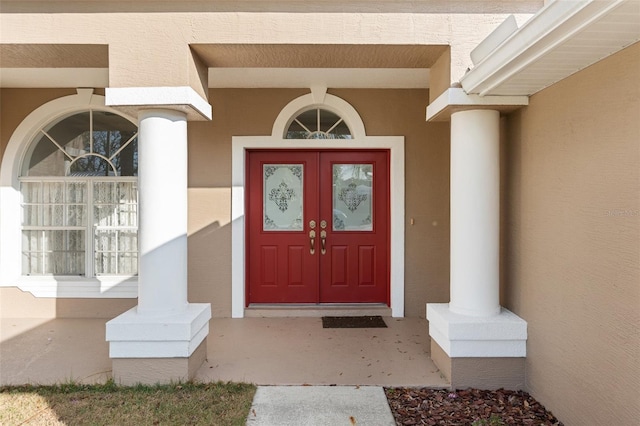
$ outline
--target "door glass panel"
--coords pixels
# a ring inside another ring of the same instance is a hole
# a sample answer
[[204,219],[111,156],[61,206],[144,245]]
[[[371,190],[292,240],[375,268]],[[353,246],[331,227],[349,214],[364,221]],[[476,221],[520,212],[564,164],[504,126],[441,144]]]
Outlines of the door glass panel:
[[333,164],[333,231],[373,231],[372,197],[373,191],[373,164]]
[[279,164],[263,164],[263,198],[264,202],[263,215],[263,230],[268,231],[303,231],[303,165]]

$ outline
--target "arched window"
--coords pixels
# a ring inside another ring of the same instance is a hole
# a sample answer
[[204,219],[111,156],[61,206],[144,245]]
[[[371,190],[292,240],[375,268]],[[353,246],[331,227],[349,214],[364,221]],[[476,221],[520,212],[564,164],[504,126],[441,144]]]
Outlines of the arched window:
[[137,170],[138,165],[137,144],[137,126],[127,119],[111,111],[92,109],[69,114],[43,126],[32,139],[21,166],[20,183],[22,222],[22,274],[26,276],[43,275],[92,277],[97,276],[132,276],[137,274],[138,267]]
[[352,139],[352,135],[348,126],[342,118],[336,114],[326,109],[318,108],[314,108],[303,111],[293,118],[286,132],[285,139]]

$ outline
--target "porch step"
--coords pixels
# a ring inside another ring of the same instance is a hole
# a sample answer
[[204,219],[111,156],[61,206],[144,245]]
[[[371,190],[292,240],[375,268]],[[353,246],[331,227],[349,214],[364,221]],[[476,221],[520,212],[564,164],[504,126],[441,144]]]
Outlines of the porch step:
[[376,316],[391,317],[392,309],[385,304],[251,304],[245,310],[245,317],[261,317],[265,318],[294,317],[312,317],[335,316]]

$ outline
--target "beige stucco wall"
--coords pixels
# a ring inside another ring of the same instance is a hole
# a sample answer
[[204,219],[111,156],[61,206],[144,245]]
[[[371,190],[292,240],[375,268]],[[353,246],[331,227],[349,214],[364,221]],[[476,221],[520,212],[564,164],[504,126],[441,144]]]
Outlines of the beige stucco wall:
[[[428,90],[343,90],[329,90],[353,105],[361,116],[368,135],[399,135],[405,137],[406,220],[405,247],[405,299],[407,316],[424,316],[424,305],[428,302],[447,302],[449,297],[448,243],[449,239],[449,127],[447,123],[426,123],[424,113],[429,97]],[[308,93],[307,89],[216,89],[209,92],[214,118],[211,122],[189,122],[189,301],[211,303],[214,317],[227,317],[231,315],[231,136],[270,135],[274,121],[283,107],[298,96]],[[135,304],[135,300],[39,299],[15,289],[0,289],[0,316],[75,317],[114,316]],[[74,90],[38,90],[6,89],[1,92],[2,102],[0,107],[2,130],[0,137],[2,153],[14,129],[32,110],[52,99],[74,93]]]
[[[79,44],[108,46],[109,87],[164,86],[191,86],[202,95],[206,94],[207,80],[198,58],[192,55],[189,44],[210,45],[256,44],[363,45],[451,46],[452,61],[449,78],[457,80],[470,65],[469,52],[510,14],[516,14],[522,21],[543,6],[540,0],[510,1],[506,0],[405,2],[385,1],[370,2],[329,0],[315,3],[294,1],[258,2],[177,2],[156,1],[104,2],[3,1],[0,17],[0,40],[7,45],[32,44],[40,51],[36,59],[10,55],[2,59],[12,67],[27,67],[26,62],[37,68],[59,67],[56,53],[64,46]],[[96,57],[88,66],[101,67],[104,62],[104,48],[94,49]],[[274,59],[283,68],[289,61],[300,59],[285,55]],[[212,67],[219,66],[214,59],[205,65]],[[332,67],[344,67],[339,61]],[[375,58],[362,59],[375,63]]]
[[526,388],[567,425],[635,424],[640,417],[640,211],[640,42],[531,97],[529,106],[510,117],[507,168],[507,255],[508,307],[528,321],[527,368]]
[[3,155],[10,138],[17,127],[31,112],[43,104],[57,98],[77,93],[74,89],[9,89],[5,88],[0,90],[0,159]]
[[[428,100],[428,90],[329,90],[352,104],[362,117],[368,135],[405,135],[406,151],[406,222],[405,299],[407,316],[424,316],[424,303],[429,302],[444,302],[448,300],[449,173],[449,132],[447,123],[425,123],[424,110]],[[189,301],[212,303],[213,316],[231,316],[231,239],[230,216],[231,150],[231,136],[270,135],[274,121],[281,109],[290,101],[309,91],[289,89],[219,89],[210,91],[214,117],[213,122],[192,122],[189,126]]]

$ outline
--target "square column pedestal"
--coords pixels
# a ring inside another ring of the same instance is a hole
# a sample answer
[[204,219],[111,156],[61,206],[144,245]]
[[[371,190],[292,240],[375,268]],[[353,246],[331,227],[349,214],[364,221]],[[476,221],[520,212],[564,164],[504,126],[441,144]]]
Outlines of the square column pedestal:
[[477,317],[462,315],[451,312],[447,303],[427,304],[427,318],[429,322],[429,332],[431,339],[431,358],[441,371],[450,381],[452,389],[477,388],[489,390],[503,388],[513,390],[520,390],[524,388],[525,380],[525,366],[527,331],[527,322],[503,307],[497,315],[486,317]]
[[139,314],[137,306],[106,323],[106,339],[110,344],[109,354],[112,361],[112,374],[115,382],[122,385],[147,384],[163,384],[188,381],[194,377],[196,371],[206,359],[206,338],[208,334],[211,315],[211,304],[189,303],[182,312],[167,314]]

